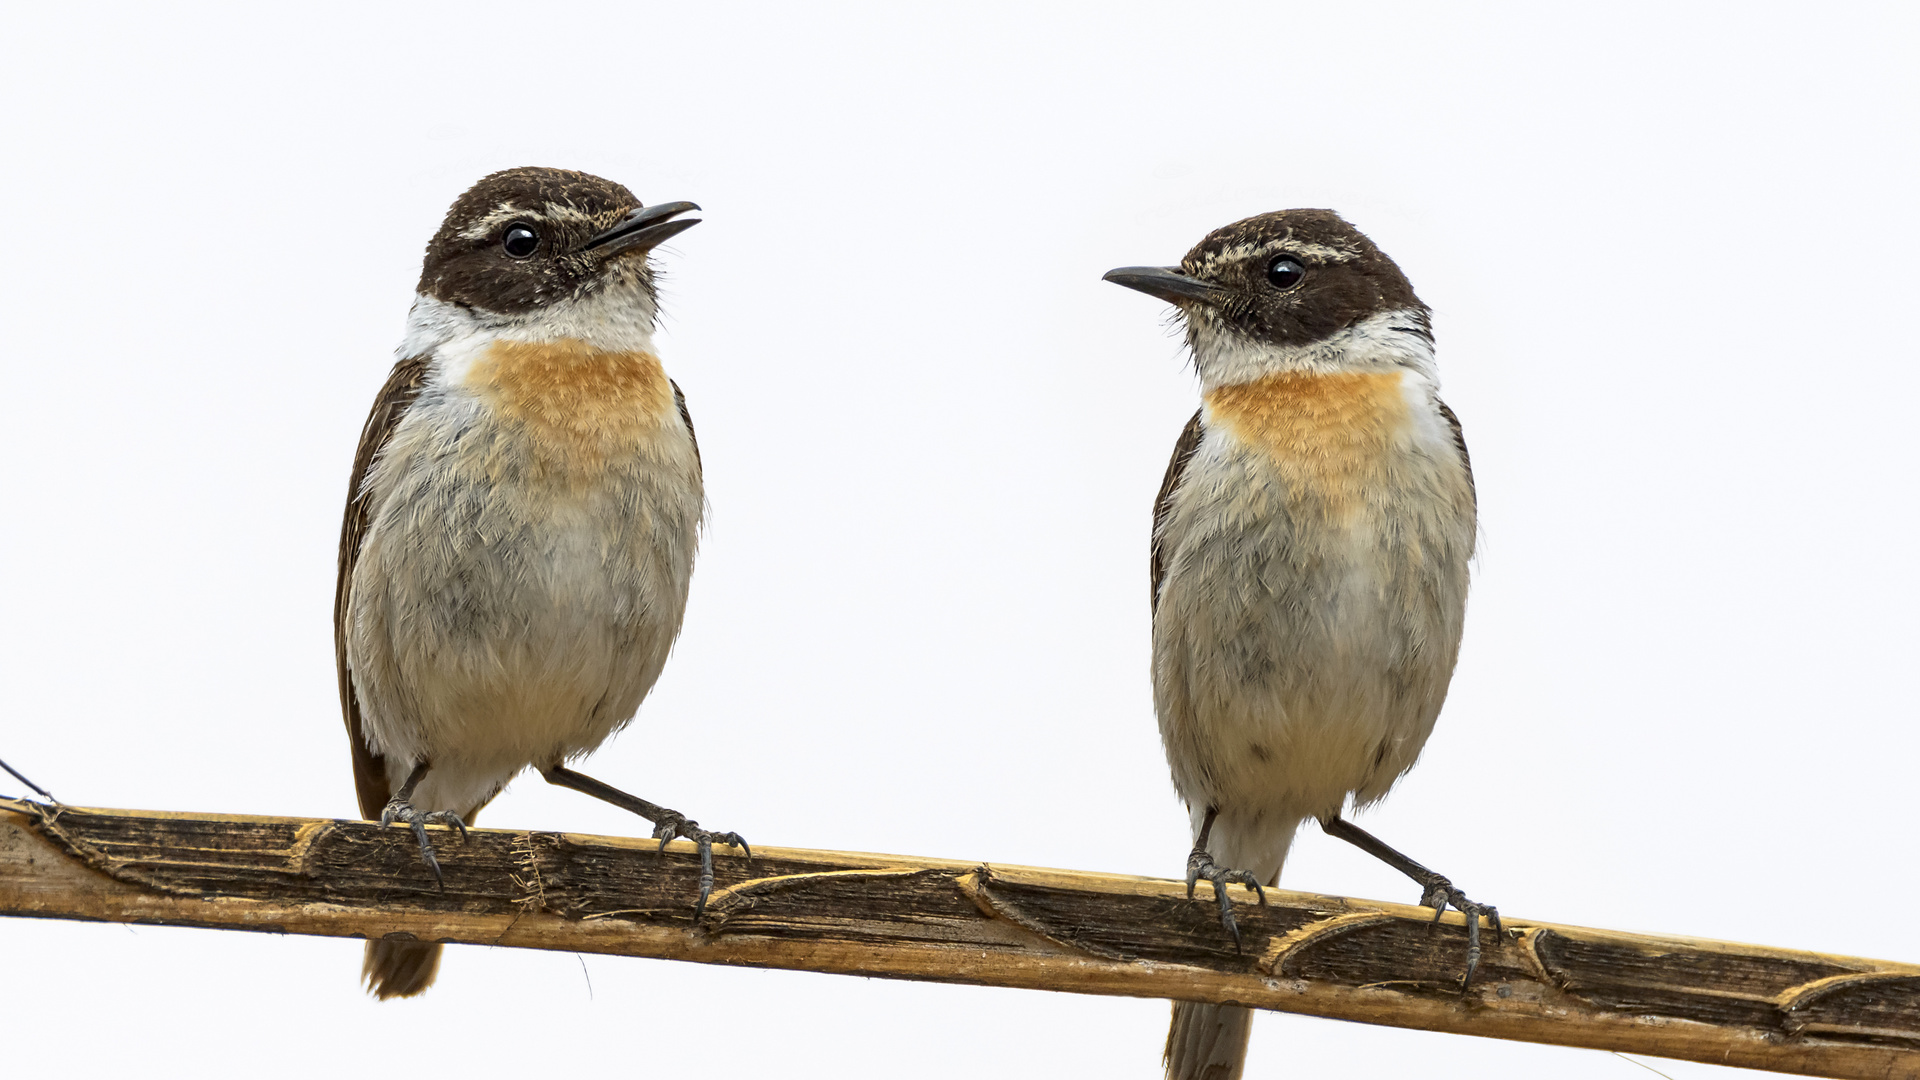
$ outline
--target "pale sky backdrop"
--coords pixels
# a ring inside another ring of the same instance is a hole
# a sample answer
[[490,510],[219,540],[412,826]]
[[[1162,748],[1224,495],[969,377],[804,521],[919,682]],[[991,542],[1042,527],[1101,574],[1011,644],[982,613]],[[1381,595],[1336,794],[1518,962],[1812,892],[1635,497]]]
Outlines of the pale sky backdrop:
[[[985,7],[482,4],[253,7],[13,5],[0,81],[5,502],[0,754],[71,803],[345,817],[355,809],[329,641],[337,528],[356,436],[397,344],[424,245],[451,199],[487,171],[539,163],[619,179],[647,201],[697,200],[707,220],[664,250],[665,360],[698,421],[712,509],[681,643],[637,721],[584,768],[754,842],[1177,876],[1188,840],[1153,726],[1148,675],[1148,508],[1197,388],[1158,302],[1099,280],[1115,265],[1172,262],[1212,227],[1278,207],[1336,207],[1396,258],[1434,311],[1444,392],[1464,422],[1482,495],[1483,541],[1454,691],[1421,764],[1364,824],[1512,916],[1920,961],[1920,894],[1914,448],[1918,8],[1910,4],[1304,4]],[[458,947],[426,998],[376,1005],[357,989],[358,941],[0,920],[8,1075],[687,1075],[770,1069],[784,1076],[1158,1076],[1165,1003]],[[1633,1078],[1648,1074],[1614,1055],[1268,1015],[1256,1024],[1249,1075]],[[1316,829],[1297,844],[1285,886],[1412,903],[1408,881]],[[480,820],[491,826],[641,834],[643,821],[524,776]],[[1719,1075],[1711,1066],[1653,1062],[1673,1078]]]

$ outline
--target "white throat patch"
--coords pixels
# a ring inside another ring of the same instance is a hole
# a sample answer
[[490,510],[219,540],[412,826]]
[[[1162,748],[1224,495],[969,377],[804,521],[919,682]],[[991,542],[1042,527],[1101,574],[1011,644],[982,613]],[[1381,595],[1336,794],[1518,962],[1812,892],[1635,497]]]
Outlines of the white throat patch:
[[1437,375],[1426,313],[1416,309],[1403,309],[1369,317],[1321,341],[1299,347],[1257,341],[1211,317],[1190,322],[1194,357],[1204,393],[1220,387],[1249,383],[1270,375],[1290,372],[1328,374],[1408,367],[1437,385]]
[[509,315],[449,303],[417,293],[401,343],[396,352],[398,358],[430,354],[468,338],[539,343],[565,339],[579,340],[597,348],[614,352],[652,352],[657,312],[651,299],[637,284],[609,283],[582,296],[553,302],[525,314]]

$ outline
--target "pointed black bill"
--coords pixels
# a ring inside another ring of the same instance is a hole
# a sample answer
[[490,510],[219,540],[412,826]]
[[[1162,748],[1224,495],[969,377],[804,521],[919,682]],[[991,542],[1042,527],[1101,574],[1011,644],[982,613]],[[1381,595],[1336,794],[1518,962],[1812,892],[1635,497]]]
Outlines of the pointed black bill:
[[691,202],[679,201],[639,208],[631,212],[619,223],[587,240],[578,250],[582,252],[594,252],[604,258],[635,251],[645,252],[699,223],[699,218],[671,220],[681,213],[700,210],[699,206]]
[[1224,302],[1228,290],[1183,274],[1178,267],[1135,266],[1114,269],[1103,275],[1103,279],[1147,294],[1172,303],[1197,302],[1216,306]]

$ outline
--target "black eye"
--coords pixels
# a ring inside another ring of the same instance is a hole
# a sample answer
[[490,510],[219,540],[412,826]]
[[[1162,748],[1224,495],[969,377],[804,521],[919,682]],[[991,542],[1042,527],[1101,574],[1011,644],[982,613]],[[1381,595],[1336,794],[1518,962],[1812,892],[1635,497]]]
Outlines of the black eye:
[[1306,273],[1306,268],[1297,260],[1290,256],[1282,255],[1274,258],[1267,267],[1267,279],[1271,285],[1280,290],[1290,289],[1300,283]]
[[502,238],[502,247],[509,256],[516,259],[524,259],[532,255],[538,248],[540,241],[539,235],[526,223],[514,223],[507,228]]

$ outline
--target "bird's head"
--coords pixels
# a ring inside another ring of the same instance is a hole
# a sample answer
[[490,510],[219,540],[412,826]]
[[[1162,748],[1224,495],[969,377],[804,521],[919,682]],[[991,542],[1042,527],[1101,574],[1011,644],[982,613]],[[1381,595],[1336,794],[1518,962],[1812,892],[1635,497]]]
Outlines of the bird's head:
[[1188,343],[1205,382],[1234,382],[1276,370],[1366,364],[1364,355],[1345,356],[1349,340],[1378,328],[1381,332],[1413,334],[1429,346],[1427,310],[1400,269],[1362,233],[1329,209],[1296,209],[1266,213],[1227,225],[1207,235],[1175,267],[1122,267],[1106,273],[1105,279],[1173,303],[1184,318]]
[[536,318],[545,310],[588,303],[607,312],[629,308],[650,327],[657,313],[657,294],[647,252],[701,220],[678,216],[700,208],[689,201],[644,206],[625,186],[583,172],[527,166],[495,173],[483,178],[455,201],[427,248],[419,288],[421,295],[479,313],[514,320]]

